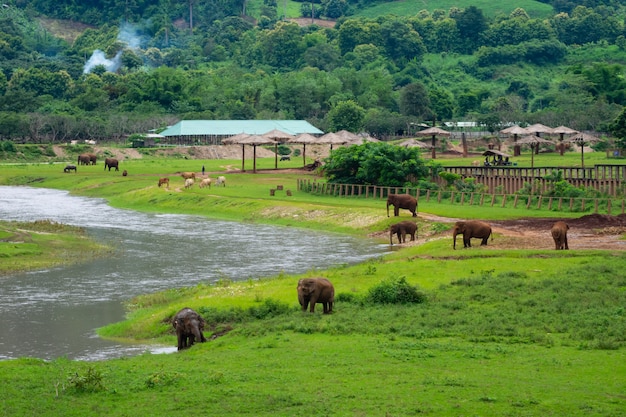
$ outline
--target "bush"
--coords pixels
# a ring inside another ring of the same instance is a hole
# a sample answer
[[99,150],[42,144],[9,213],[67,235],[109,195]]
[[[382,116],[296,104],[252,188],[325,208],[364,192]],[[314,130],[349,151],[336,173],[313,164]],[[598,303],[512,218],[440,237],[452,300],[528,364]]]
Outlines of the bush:
[[367,297],[370,302],[380,304],[397,304],[422,303],[426,301],[426,297],[424,293],[420,291],[418,287],[410,285],[404,277],[385,280],[370,289]]

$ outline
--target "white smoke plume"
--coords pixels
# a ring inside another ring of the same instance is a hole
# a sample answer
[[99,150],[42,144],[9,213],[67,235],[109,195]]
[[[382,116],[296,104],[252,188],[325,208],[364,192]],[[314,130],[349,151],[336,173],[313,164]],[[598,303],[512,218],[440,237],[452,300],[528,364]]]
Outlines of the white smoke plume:
[[[94,51],[84,67],[83,73],[86,74],[92,71],[94,67],[101,65],[105,67],[107,71],[116,72],[121,65],[121,60],[122,50],[118,51],[116,55],[111,59],[107,59],[105,53],[98,49]],[[143,37],[139,35],[136,27],[129,23],[123,23],[120,28],[118,35],[117,40],[127,45],[131,49],[139,49],[143,41]]]

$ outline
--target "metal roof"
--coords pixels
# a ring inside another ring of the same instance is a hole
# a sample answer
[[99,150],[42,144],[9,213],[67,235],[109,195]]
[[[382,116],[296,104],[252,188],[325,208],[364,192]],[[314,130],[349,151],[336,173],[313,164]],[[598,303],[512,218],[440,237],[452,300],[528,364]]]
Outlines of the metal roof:
[[302,120],[183,120],[159,133],[164,136],[195,136],[208,135],[229,136],[243,133],[261,135],[275,129],[295,135],[303,133],[316,134],[323,134],[324,132],[315,127],[306,121]]

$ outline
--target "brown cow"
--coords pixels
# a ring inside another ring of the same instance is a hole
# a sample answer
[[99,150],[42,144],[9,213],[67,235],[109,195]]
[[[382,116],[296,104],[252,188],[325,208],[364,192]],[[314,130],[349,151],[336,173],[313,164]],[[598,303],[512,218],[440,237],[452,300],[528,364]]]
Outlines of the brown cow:
[[182,178],[185,179],[195,179],[195,173],[193,172],[182,172],[181,175]]
[[165,178],[160,178],[158,181],[158,187],[162,187],[160,186],[165,185],[168,189],[169,187],[169,178],[167,177],[163,177]]

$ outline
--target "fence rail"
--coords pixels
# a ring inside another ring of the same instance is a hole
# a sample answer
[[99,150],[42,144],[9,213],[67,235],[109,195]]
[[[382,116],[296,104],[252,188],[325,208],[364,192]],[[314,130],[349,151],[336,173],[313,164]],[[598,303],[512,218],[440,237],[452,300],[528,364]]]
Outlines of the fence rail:
[[420,201],[487,207],[506,207],[567,212],[591,212],[601,214],[617,215],[626,213],[626,199],[609,197],[605,198],[584,198],[544,196],[540,194],[534,195],[529,195],[464,192],[445,190],[434,190],[405,187],[392,187],[368,185],[330,183],[307,179],[298,179],[297,184],[297,190],[316,194],[343,197],[354,197],[363,198],[386,199],[388,194],[410,194]]
[[[547,191],[553,182],[553,177],[560,171],[563,180],[567,181],[575,187],[593,188],[608,195],[615,196],[625,191],[626,183],[626,165],[609,165],[599,164],[589,168],[569,167],[540,167],[536,168],[503,166],[461,166],[443,167],[444,171],[459,175],[463,178],[475,178],[477,183],[484,184],[490,194],[499,191],[509,194],[513,194],[524,187],[526,183],[532,184],[533,192],[542,193]],[[446,182],[440,178],[433,178],[433,181],[442,186]]]

